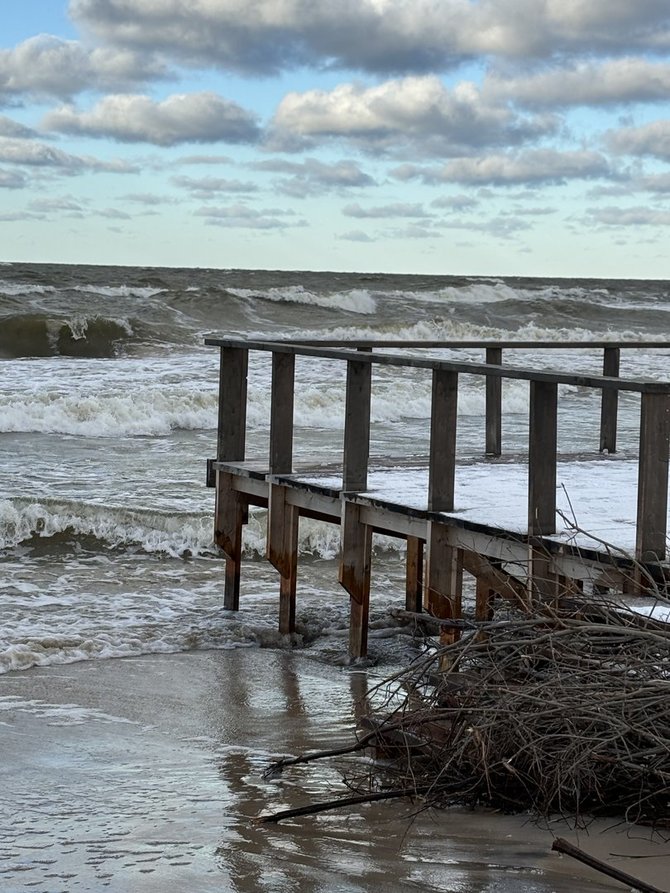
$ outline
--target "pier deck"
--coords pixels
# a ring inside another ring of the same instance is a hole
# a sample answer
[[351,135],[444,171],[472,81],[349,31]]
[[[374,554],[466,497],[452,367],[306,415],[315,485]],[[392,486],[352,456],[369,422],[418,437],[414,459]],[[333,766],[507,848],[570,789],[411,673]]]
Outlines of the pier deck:
[[[279,573],[279,623],[282,633],[295,630],[299,518],[309,516],[341,526],[340,582],[351,598],[350,653],[354,658],[366,654],[372,534],[382,533],[407,540],[406,604],[410,611],[426,610],[442,619],[460,617],[463,572],[475,577],[478,617],[490,617],[495,595],[523,602],[558,601],[565,593],[587,592],[594,587],[636,591],[662,585],[670,574],[666,553],[670,427],[670,383],[618,378],[618,356],[627,345],[602,344],[605,376],[591,376],[502,365],[502,349],[510,345],[483,343],[488,363],[446,361],[422,356],[373,353],[386,342],[347,347],[298,343],[207,339],[221,350],[218,456],[208,462],[208,483],[216,489],[215,538],[226,557],[225,608],[239,608],[242,531],[249,505],[268,507],[267,557]],[[429,454],[425,466],[407,463],[377,467],[369,456],[372,370],[375,365],[422,368],[433,378]],[[347,366],[342,465],[340,469],[295,469],[293,460],[295,356],[338,360]],[[592,455],[561,459],[557,447],[558,384],[594,389],[601,394],[600,443]],[[269,456],[247,460],[245,448],[248,350],[270,351],[273,365]],[[459,373],[485,376],[487,398],[485,460],[462,459],[455,451]],[[505,378],[528,380],[530,392],[528,453],[500,460],[501,382]],[[640,450],[634,458],[616,457],[617,399],[621,390],[640,395]]]

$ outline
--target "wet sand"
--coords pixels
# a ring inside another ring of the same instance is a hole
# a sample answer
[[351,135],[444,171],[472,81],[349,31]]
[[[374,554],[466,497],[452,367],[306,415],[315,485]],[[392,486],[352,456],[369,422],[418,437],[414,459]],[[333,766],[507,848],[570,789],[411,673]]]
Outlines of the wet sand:
[[367,673],[329,666],[300,653],[251,649],[239,649],[87,662],[0,676],[0,737],[3,757],[0,802],[0,891],[5,892],[69,893],[106,890],[115,893],[165,893],[231,891],[238,893],[346,893],[417,890],[462,893],[557,893],[625,890],[624,886],[550,850],[553,836],[562,836],[617,867],[664,889],[670,889],[670,845],[646,831],[600,822],[577,834],[558,821],[541,829],[523,817],[457,809],[411,816],[411,806],[395,802],[299,819],[276,826],[260,825],[253,820],[264,811],[307,804],[341,790],[337,768],[323,763],[286,771],[282,777],[266,780],[262,773],[274,756],[343,744],[351,739],[355,713],[368,686]]

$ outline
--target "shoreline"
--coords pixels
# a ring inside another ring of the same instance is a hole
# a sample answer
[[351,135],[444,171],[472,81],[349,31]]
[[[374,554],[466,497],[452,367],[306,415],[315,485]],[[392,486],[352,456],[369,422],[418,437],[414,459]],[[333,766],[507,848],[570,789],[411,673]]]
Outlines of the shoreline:
[[345,744],[352,739],[356,702],[366,690],[367,672],[333,667],[300,653],[246,648],[109,659],[10,673],[0,678],[0,727],[5,753],[0,885],[7,892],[38,890],[50,893],[107,889],[115,893],[194,890],[275,891],[399,891],[407,889],[557,893],[624,889],[621,885],[566,857],[551,852],[552,839],[560,835],[623,871],[660,887],[670,875],[670,843],[649,839],[649,830],[600,821],[577,833],[558,821],[540,828],[526,817],[456,809],[412,815],[412,804],[368,806],[285,823],[270,829],[253,821],[261,812],[302,805],[332,796],[340,777],[332,765],[297,767],[272,780],[262,775],[274,756]]

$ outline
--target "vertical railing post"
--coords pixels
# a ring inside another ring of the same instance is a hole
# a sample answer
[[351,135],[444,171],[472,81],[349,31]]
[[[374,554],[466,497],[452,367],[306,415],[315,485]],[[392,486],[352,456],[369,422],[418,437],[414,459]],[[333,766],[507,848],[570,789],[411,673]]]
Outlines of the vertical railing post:
[[217,454],[217,459],[221,461],[243,461],[245,457],[248,361],[248,349],[221,347],[220,355]]
[[[486,416],[485,449],[486,455],[497,456],[502,455],[502,380],[501,376],[486,375]],[[502,365],[502,347],[486,347],[486,363],[492,365]]]
[[271,410],[270,429],[269,472],[275,474],[290,474],[293,469],[294,400],[295,378],[295,353],[272,352],[272,361]]
[[557,383],[531,380],[530,388],[528,508],[528,532],[532,535],[543,535],[556,533],[556,473],[557,451],[557,396],[558,388]]
[[343,476],[343,490],[347,492],[367,490],[370,432],[371,380],[372,366],[371,362],[360,362],[350,359],[347,364],[346,399],[344,437]]
[[640,561],[664,560],[666,552],[668,493],[668,470],[670,435],[670,393],[646,393],[641,396],[640,442],[638,481],[636,543],[636,558]]
[[[618,402],[618,390],[614,388],[603,388],[601,395],[600,452],[616,453]],[[619,377],[620,367],[620,348],[616,346],[606,346],[603,353],[603,376],[610,377]]]
[[432,391],[428,491],[428,510],[438,512],[453,511],[454,507],[457,420],[458,373],[434,369],[432,379]]

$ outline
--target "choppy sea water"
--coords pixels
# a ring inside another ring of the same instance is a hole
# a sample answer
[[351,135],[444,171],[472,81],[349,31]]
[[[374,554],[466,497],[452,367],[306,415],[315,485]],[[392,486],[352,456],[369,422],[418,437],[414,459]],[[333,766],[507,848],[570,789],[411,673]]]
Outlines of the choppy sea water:
[[[228,270],[195,270],[6,264],[0,268],[0,674],[25,686],[41,671],[53,682],[66,664],[171,653],[226,651],[269,649],[268,655],[295,650],[331,669],[345,664],[349,603],[337,584],[338,530],[315,521],[301,520],[297,635],[290,641],[277,635],[277,576],[264,559],[265,515],[253,510],[245,534],[242,610],[235,615],[222,612],[223,565],[212,543],[213,493],[205,487],[205,459],[215,454],[218,356],[203,340],[223,333],[263,337],[431,339],[533,339],[555,341],[558,349],[538,356],[516,351],[513,361],[546,368],[599,373],[601,356],[590,351],[561,351],[564,340],[670,340],[670,293],[665,282],[494,279]],[[430,379],[416,370],[394,373],[375,372],[371,454],[384,459],[417,459],[427,454]],[[297,361],[296,460],[314,457],[335,464],[341,456],[343,369],[332,362]],[[388,613],[404,601],[402,542],[375,536],[369,661],[378,677],[413,657],[421,647]],[[597,448],[598,409],[592,394],[580,388],[562,388],[558,446],[565,456]],[[249,386],[249,455],[263,456],[268,445],[270,371],[267,357],[252,355]],[[459,395],[459,453],[464,457],[482,456],[484,393],[481,380],[465,377]],[[527,441],[528,389],[523,382],[508,382],[504,390],[504,451],[513,456]],[[658,379],[667,377],[667,350],[626,350],[621,375]],[[622,456],[636,449],[640,405],[633,396],[622,395],[619,440]],[[354,890],[368,887],[308,884],[292,887],[290,879],[257,889]],[[441,354],[482,360],[481,350]],[[10,692],[3,709],[17,708]],[[68,811],[57,795],[55,809]],[[458,889],[488,889],[463,883]]]

